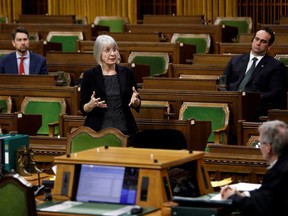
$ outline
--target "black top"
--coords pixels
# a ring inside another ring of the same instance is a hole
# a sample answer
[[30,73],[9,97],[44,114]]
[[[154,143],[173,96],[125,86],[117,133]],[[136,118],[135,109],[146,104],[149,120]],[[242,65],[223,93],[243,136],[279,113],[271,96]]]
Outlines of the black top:
[[[115,114],[115,113],[119,114],[117,123],[112,127],[120,128],[120,129],[123,133],[128,134],[135,133],[138,129],[135,120],[128,104],[129,104],[133,93],[132,89],[133,85],[137,90],[137,84],[135,80],[132,72],[129,68],[116,65],[116,69],[117,75],[114,79],[113,76],[104,78],[100,64],[97,66],[84,72],[83,78],[81,86],[80,101],[80,109],[85,116],[86,114],[84,125],[98,131],[107,126],[112,126],[111,116]],[[95,91],[95,98],[99,97],[107,102],[108,108],[106,109],[95,107],[91,112],[87,113],[84,110],[84,105],[89,102],[93,91]],[[127,131],[122,131],[125,130],[125,121],[127,121]],[[114,84],[112,89],[112,84],[107,84],[111,82],[115,83]],[[125,120],[120,116],[124,116],[126,120]],[[139,111],[140,107],[135,110]],[[119,126],[120,123],[124,125]],[[106,79],[106,85],[104,84]],[[105,126],[104,123],[104,118],[105,120]],[[118,108],[121,106],[121,109]]]

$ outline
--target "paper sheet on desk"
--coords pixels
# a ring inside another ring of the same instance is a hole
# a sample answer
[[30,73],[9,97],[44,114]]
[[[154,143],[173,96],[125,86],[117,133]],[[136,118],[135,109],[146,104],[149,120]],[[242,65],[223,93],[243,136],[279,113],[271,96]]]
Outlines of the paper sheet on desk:
[[[261,184],[249,183],[236,183],[238,184],[233,184],[229,185],[229,186],[238,190],[239,191],[251,191],[257,189],[261,186]],[[220,193],[216,195],[211,198],[211,200],[221,200],[221,196]]]
[[44,208],[39,209],[42,211],[48,211],[55,212],[62,211],[64,210],[72,207],[75,206],[82,204],[82,202],[68,201],[64,201],[66,202],[62,202],[58,204]]

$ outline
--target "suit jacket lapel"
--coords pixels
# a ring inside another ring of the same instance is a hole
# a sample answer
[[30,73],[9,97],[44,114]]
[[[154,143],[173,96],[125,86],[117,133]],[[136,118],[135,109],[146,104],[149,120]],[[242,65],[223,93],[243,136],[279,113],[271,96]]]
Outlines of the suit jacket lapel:
[[124,74],[122,70],[120,66],[119,68],[117,64],[116,66],[116,70],[119,84],[120,88],[120,90],[121,96],[122,94],[125,90],[124,88],[126,87],[125,82],[126,84],[126,76],[124,76],[125,72]]
[[11,73],[9,72],[13,73],[12,72],[14,73],[15,71],[15,74],[18,74],[18,65],[17,60],[16,53],[14,52],[11,57],[10,60],[11,64],[10,62],[11,67],[11,71],[8,72]]
[[239,68],[240,66],[239,70],[241,74],[240,75],[240,80],[239,78],[238,83],[237,87],[238,86],[244,77],[246,72],[247,66],[249,59],[250,55],[248,54],[246,55],[244,55],[241,59],[241,63],[240,61]]
[[266,56],[264,56],[257,65],[252,75],[251,76],[250,80],[248,81],[252,80],[256,75],[257,77],[257,73],[258,75],[260,71],[264,68],[267,63],[267,59]]

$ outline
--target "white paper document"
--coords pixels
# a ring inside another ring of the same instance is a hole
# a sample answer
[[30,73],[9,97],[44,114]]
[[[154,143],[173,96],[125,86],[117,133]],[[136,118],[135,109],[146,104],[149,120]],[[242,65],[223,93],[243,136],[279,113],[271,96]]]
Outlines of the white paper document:
[[[236,183],[238,184],[234,184],[228,185],[232,188],[234,188],[239,191],[251,191],[257,189],[261,186],[261,184],[251,183]],[[220,193],[216,195],[212,197],[211,196],[211,200],[221,200],[221,196]]]

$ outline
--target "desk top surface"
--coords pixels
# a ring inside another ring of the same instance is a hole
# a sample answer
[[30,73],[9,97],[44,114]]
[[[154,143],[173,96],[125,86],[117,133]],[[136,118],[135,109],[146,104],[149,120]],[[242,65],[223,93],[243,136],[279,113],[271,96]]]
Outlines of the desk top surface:
[[191,152],[187,150],[162,150],[158,149],[136,148],[110,147],[101,147],[74,153],[67,155],[59,156],[54,158],[54,163],[69,164],[81,164],[85,163],[89,164],[108,165],[134,167],[156,169],[161,169],[169,167],[174,166],[180,165],[194,160],[202,159],[204,156],[204,152],[200,151],[195,151]]

